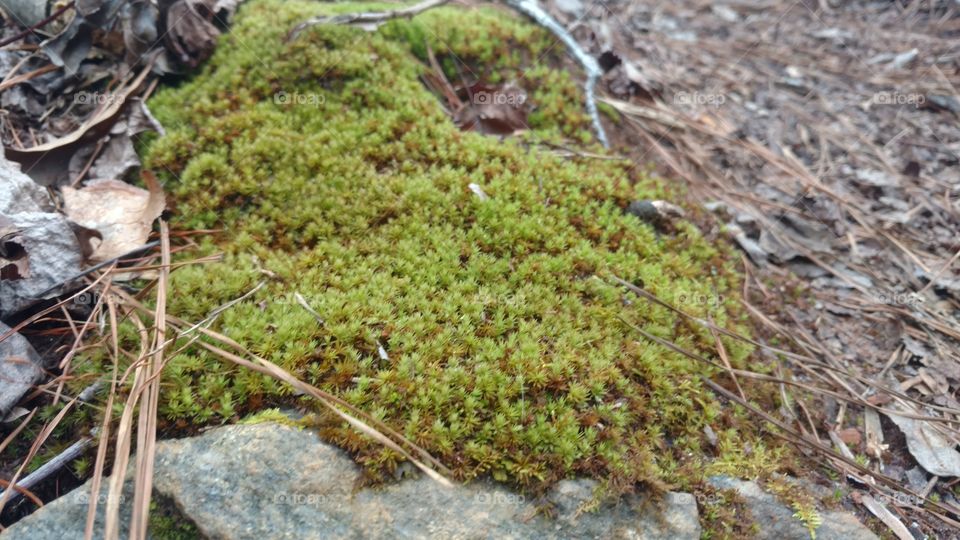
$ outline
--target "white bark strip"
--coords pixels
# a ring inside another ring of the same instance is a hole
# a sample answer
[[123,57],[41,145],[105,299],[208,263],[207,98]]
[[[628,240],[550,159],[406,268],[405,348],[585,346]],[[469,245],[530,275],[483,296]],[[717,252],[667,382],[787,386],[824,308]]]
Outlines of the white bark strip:
[[587,111],[590,116],[598,139],[605,148],[609,148],[609,143],[599,117],[595,96],[595,86],[602,74],[602,70],[596,60],[582,49],[577,41],[561,24],[542,8],[537,0],[506,0],[506,4],[527,16],[539,25],[544,27],[560,40],[584,69],[586,76],[584,91]]

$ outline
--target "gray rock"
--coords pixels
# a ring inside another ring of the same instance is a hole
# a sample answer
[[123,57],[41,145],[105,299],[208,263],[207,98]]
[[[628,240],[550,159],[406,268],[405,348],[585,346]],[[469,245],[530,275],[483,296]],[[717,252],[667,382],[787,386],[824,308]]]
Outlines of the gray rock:
[[[42,368],[42,360],[39,355],[26,339],[18,333],[14,333],[0,342],[0,419],[6,416],[10,411],[43,375]],[[12,329],[0,321],[0,337]]]
[[[789,539],[806,540],[811,536],[804,524],[793,516],[794,510],[779,501],[776,497],[762,490],[756,482],[744,481],[724,476],[714,476],[707,481],[717,489],[735,489],[745,500],[754,520],[759,526],[758,540],[785,540]],[[878,540],[877,536],[863,525],[852,514],[836,511],[820,511],[823,523],[816,531],[816,539],[821,540]]]
[[82,252],[76,236],[66,218],[61,214],[54,212],[46,192],[31,179],[20,171],[18,166],[0,156],[0,216],[4,216],[14,230],[18,230],[17,241],[27,254],[27,274],[21,279],[0,281],[0,318],[6,317],[35,302],[39,293],[74,276],[81,270]]
[[[307,538],[573,538],[698,539],[700,534],[696,502],[691,494],[669,493],[655,501],[651,497],[634,496],[589,512],[596,484],[590,480],[561,481],[547,496],[557,513],[553,519],[536,514],[533,500],[486,481],[446,489],[425,477],[409,479],[377,489],[353,490],[360,473],[355,463],[343,452],[322,442],[314,433],[276,424],[224,426],[195,438],[160,442],[158,446],[154,485],[156,492],[171,499],[183,515],[197,525],[201,533],[212,538],[260,539]],[[3,538],[60,539],[81,538],[87,506],[77,503],[89,497],[89,482],[7,529]],[[132,501],[128,491],[122,509]]]

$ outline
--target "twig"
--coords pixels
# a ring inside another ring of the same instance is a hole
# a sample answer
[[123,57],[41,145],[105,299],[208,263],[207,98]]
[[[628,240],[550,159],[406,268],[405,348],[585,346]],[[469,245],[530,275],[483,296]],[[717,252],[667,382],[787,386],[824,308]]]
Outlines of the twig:
[[[16,483],[16,485],[0,493],[0,498],[7,496],[7,503],[14,501],[24,494],[21,490],[27,490],[38,484],[84,453],[92,444],[93,439],[90,437],[84,437],[24,478]],[[9,490],[9,496],[6,495]]]
[[[596,102],[595,91],[596,84],[603,72],[595,59],[583,50],[577,41],[559,22],[543,9],[536,0],[506,0],[507,5],[530,18],[537,24],[545,28],[564,44],[586,73],[584,91],[587,112],[591,119],[597,138],[604,148],[609,148],[609,142],[601,122]],[[359,25],[368,30],[374,30],[387,21],[399,18],[410,18],[430,9],[446,4],[449,0],[427,0],[402,9],[378,12],[364,12],[312,18],[294,27],[288,35],[287,41],[295,40],[306,28],[322,24],[348,24]]]
[[587,111],[591,118],[598,139],[604,148],[609,148],[609,143],[600,119],[596,103],[595,92],[596,83],[602,75],[602,71],[596,60],[582,49],[576,40],[561,24],[542,8],[536,0],[506,0],[506,4],[529,17],[535,22],[548,30],[563,43],[585,71],[586,75],[584,86],[584,91]]
[[24,38],[38,29],[48,24],[56,19],[66,11],[74,7],[75,1],[71,0],[71,1],[49,16],[19,33],[4,40],[0,41],[0,47],[3,47]]
[[117,387],[116,383],[118,371],[119,346],[118,327],[116,313],[116,306],[112,298],[108,296],[107,305],[110,322],[112,349],[113,373],[111,379],[111,388],[107,398],[104,417],[99,432],[99,440],[91,486],[91,492],[94,496],[90,498],[84,536],[85,540],[92,540],[103,473],[105,467],[107,448],[109,444],[113,405]]
[[[160,386],[160,377],[165,363],[164,358],[166,324],[155,324],[153,335],[153,349],[147,361],[144,372],[146,379],[144,384],[138,421],[136,470],[133,508],[130,527],[130,540],[141,540],[146,538],[147,534],[149,510],[153,484],[154,465],[156,450],[156,433]],[[163,322],[166,318],[166,305],[168,294],[170,267],[170,249],[169,230],[165,221],[161,219],[160,223],[162,268],[159,276],[156,299],[155,320]]]
[[323,16],[311,18],[299,24],[288,34],[287,41],[291,41],[295,39],[306,29],[313,26],[324,24],[353,24],[360,25],[367,29],[374,29],[388,21],[400,18],[411,18],[429,9],[445,4],[451,0],[426,0],[420,3],[401,9],[377,12],[364,12],[344,14],[332,16]]
[[103,261],[65,279],[38,294],[34,295],[34,298],[41,299],[64,285],[81,278],[102,268],[118,262],[124,259],[129,258],[147,251],[159,245],[159,241],[152,241],[119,256]]

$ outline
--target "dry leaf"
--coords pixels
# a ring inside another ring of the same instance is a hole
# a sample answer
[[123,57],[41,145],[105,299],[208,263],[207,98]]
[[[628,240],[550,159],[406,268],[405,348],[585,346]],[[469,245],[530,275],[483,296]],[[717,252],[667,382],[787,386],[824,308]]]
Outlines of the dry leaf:
[[948,477],[960,477],[960,453],[955,448],[957,443],[949,440],[937,431],[927,422],[890,414],[887,416],[896,424],[905,435],[909,452],[926,471],[937,476]]
[[858,446],[862,442],[862,437],[860,432],[856,427],[852,427],[836,431],[839,437],[845,444]]
[[501,86],[492,87],[479,83],[469,88],[466,104],[454,114],[454,121],[463,131],[474,131],[486,134],[497,135],[510,135],[519,130],[527,129],[526,101],[527,97],[525,91],[511,83]]
[[170,6],[166,14],[168,31],[165,37],[167,47],[175,56],[178,61],[190,67],[195,67],[209,57],[216,45],[216,40],[221,32],[215,22],[226,25],[241,0],[179,0]]
[[102,235],[102,241],[90,258],[94,263],[123,255],[145,244],[155,221],[163,211],[165,204],[163,191],[153,176],[148,173],[144,175],[149,191],[115,180],[103,180],[92,182],[80,190],[64,187],[62,191],[67,217],[78,224],[97,231]]
[[870,512],[884,523],[901,540],[913,540],[913,536],[905,525],[884,505],[866,493],[860,495],[860,501]]

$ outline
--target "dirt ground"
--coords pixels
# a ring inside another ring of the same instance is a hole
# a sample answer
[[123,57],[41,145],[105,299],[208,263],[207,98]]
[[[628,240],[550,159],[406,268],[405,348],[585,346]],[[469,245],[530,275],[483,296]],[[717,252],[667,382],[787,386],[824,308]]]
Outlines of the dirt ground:
[[[957,479],[949,467],[938,470],[943,478],[929,474],[931,456],[948,461],[956,443],[960,382],[958,249],[960,174],[960,5],[946,2],[760,2],[680,0],[672,2],[554,0],[547,5],[607,71],[599,97],[624,114],[628,121],[612,128],[612,139],[640,166],[654,160],[664,177],[682,181],[692,203],[714,212],[715,226],[742,247],[748,279],[744,294],[758,321],[770,331],[766,341],[801,353],[797,359],[769,353],[770,361],[783,363],[778,375],[810,385],[805,389],[780,387],[798,406],[775,415],[805,437],[843,451],[873,473],[847,476],[857,488],[883,477],[910,495],[873,494],[915,536],[956,537]],[[950,442],[942,448],[909,447],[900,428],[870,405],[927,416],[926,428]],[[869,516],[868,503],[859,509]]]

